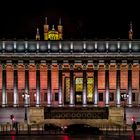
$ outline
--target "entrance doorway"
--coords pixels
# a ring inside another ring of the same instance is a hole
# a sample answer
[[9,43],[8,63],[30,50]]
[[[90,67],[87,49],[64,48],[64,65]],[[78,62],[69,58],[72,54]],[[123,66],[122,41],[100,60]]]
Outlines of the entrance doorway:
[[82,92],[75,92],[75,104],[82,104]]
[[[73,86],[75,89],[73,89],[75,92],[75,98],[74,96],[75,100],[75,104],[82,104],[83,92],[83,78],[81,77],[76,77],[74,82],[75,82]],[[93,104],[94,89],[93,84],[94,86],[94,81],[93,77],[88,77],[87,80],[87,103],[89,104]],[[65,87],[64,96],[65,104],[69,104],[70,102],[70,77],[65,77],[64,85]]]

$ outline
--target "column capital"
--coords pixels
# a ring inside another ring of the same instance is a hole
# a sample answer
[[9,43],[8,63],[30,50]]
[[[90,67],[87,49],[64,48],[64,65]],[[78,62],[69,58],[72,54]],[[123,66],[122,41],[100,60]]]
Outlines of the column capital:
[[6,64],[2,63],[2,70],[6,70]]
[[105,70],[109,70],[109,63],[105,63]]
[[116,65],[116,70],[120,70],[121,65],[122,64],[118,63]]
[[29,66],[26,62],[25,65],[25,70],[29,70]]
[[63,70],[63,64],[62,63],[58,63],[58,70]]
[[128,70],[132,70],[132,63],[128,63]]
[[74,63],[70,63],[70,70],[74,70]]
[[14,70],[18,70],[18,65],[19,64],[15,63],[12,65],[14,66]]
[[83,66],[83,70],[87,70],[87,63],[83,63],[82,66]]
[[49,63],[47,65],[48,70],[51,70],[52,69],[52,65],[53,64]]
[[98,65],[99,67],[98,63],[94,63],[94,70],[98,70]]
[[36,70],[40,70],[40,64],[38,63],[36,63]]

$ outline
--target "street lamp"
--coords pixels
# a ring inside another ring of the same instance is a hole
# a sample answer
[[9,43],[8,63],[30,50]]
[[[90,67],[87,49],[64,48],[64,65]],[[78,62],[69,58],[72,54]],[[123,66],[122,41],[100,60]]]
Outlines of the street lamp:
[[22,96],[23,99],[25,104],[24,106],[25,108],[25,121],[27,121],[27,109],[28,103],[27,105],[28,98],[31,96],[27,93],[23,93]]
[[120,96],[123,98],[124,102],[124,123],[126,123],[126,103],[128,102],[126,102],[129,96],[129,95],[125,93]]

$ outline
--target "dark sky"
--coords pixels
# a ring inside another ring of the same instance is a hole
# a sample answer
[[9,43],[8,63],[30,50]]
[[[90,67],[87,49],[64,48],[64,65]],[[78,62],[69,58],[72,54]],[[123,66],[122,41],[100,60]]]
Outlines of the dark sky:
[[0,38],[4,38],[13,39],[11,38],[24,39],[24,38],[35,39],[36,27],[39,27],[40,29],[41,38],[43,38],[43,28],[44,20],[47,15],[50,26],[54,25],[57,26],[59,17],[61,17],[62,21],[62,25],[64,26],[64,39],[93,39],[98,38],[103,39],[110,38],[114,39],[119,38],[125,39],[128,38],[129,23],[131,20],[133,24],[134,38],[139,39],[140,37],[140,7],[138,3],[135,3],[135,1],[129,2],[121,0],[74,0],[15,0],[4,0],[0,4]]

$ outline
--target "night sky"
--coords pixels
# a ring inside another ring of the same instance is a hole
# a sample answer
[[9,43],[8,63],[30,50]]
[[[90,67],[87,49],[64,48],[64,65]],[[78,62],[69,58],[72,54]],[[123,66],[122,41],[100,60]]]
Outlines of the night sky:
[[109,39],[107,38],[114,39],[120,38],[123,39],[127,39],[128,37],[129,24],[131,20],[133,25],[134,38],[139,40],[140,36],[140,7],[138,3],[126,2],[120,2],[124,0],[114,0],[110,1],[106,0],[65,0],[35,0],[3,0],[0,5],[0,38],[13,39],[13,38],[22,39],[28,38],[29,39],[34,39],[36,32],[36,27],[39,27],[40,29],[41,38],[43,39],[43,25],[46,17],[48,17],[48,22],[50,27],[54,24],[56,28],[59,18],[61,17],[64,30],[64,39]]

